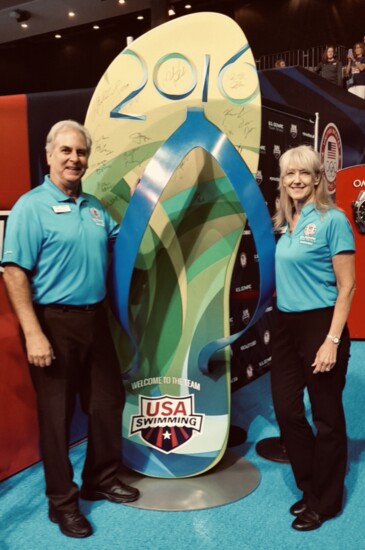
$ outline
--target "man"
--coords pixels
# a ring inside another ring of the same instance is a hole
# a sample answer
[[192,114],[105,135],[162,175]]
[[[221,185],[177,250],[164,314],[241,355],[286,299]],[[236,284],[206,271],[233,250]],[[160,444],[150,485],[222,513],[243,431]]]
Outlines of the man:
[[68,436],[77,393],[88,418],[88,438],[86,458],[82,474],[81,498],[88,500],[106,499],[118,503],[132,502],[138,498],[139,491],[122,483],[118,476],[121,464],[121,416],[124,403],[124,394],[118,362],[109,331],[103,303],[106,292],[107,251],[119,231],[117,225],[96,198],[82,191],[81,179],[86,170],[91,147],[91,139],[87,130],[75,121],[60,121],[52,127],[47,137],[46,152],[50,172],[42,184],[22,196],[17,202],[8,219],[3,255],[4,281],[11,301],[22,328],[31,377],[36,393],[41,447],[49,506],[49,517],[65,535],[78,538],[92,535],[92,527],[78,508],[79,490],[73,479],[72,466],[68,456]]

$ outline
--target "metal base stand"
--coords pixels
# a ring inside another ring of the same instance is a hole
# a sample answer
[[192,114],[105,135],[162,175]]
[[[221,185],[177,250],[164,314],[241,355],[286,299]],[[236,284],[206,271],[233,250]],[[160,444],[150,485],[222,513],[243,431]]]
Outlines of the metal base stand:
[[230,447],[237,446],[242,444],[246,441],[247,437],[247,432],[242,428],[238,426],[232,425],[231,424],[230,428],[228,440],[228,447]]
[[166,511],[184,511],[210,508],[226,504],[240,499],[246,496],[256,488],[260,481],[260,474],[256,467],[245,459],[228,451],[216,467],[204,474],[194,477],[175,479],[155,478],[147,477],[129,470],[123,475],[123,481],[134,486],[140,490],[142,496],[135,502],[128,504],[128,506],[144,509]]

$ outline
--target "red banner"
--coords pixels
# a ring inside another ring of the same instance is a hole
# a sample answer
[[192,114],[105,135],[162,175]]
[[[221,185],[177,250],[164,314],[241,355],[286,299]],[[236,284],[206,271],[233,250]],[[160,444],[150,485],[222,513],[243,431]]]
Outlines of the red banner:
[[23,95],[11,96],[0,97],[0,140],[1,162],[0,205],[0,210],[6,210],[11,208],[19,196],[30,189],[29,153],[28,142],[27,111],[27,98],[24,94]]
[[[352,225],[355,238],[356,254],[355,262],[356,270],[356,291],[349,318],[349,324],[350,334],[352,338],[359,339],[365,338],[365,326],[363,318],[363,314],[365,309],[365,284],[363,276],[363,268],[365,253],[365,215],[364,218],[364,225],[360,222],[362,214],[361,202],[364,197],[365,200],[365,165],[358,165],[343,169],[338,171],[336,181],[336,202],[338,206],[344,210]],[[354,209],[353,204],[359,199],[358,203]],[[365,210],[365,201],[364,203],[364,212]]]

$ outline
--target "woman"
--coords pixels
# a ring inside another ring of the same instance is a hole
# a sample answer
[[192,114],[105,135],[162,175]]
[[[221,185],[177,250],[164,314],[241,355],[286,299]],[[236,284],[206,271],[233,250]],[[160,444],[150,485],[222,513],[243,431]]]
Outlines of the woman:
[[335,58],[335,51],[333,46],[327,46],[324,52],[322,57],[322,61],[315,70],[321,76],[330,82],[338,86],[342,86],[342,63]]
[[[310,147],[304,145],[286,151],[280,159],[280,193],[274,222],[276,229],[283,228],[277,245],[275,266],[276,272],[277,313],[276,334],[273,339],[273,362],[271,372],[273,400],[276,416],[298,488],[303,492],[302,498],[291,507],[290,511],[296,518],[292,525],[297,530],[306,531],[318,528],[326,520],[341,511],[347,458],[347,440],[342,398],[349,355],[350,341],[346,323],[355,287],[354,262],[354,240],[350,225],[343,212],[334,206],[328,194],[326,182],[322,174],[319,155]],[[309,395],[316,434],[306,419],[302,395],[306,387]]]
[[277,68],[284,68],[286,67],[286,63],[284,59],[278,59],[275,63],[274,67]]
[[360,42],[354,44],[353,49],[349,50],[348,59],[348,64],[346,68],[346,73],[349,78],[347,82],[348,91],[353,94],[365,100],[365,44]]

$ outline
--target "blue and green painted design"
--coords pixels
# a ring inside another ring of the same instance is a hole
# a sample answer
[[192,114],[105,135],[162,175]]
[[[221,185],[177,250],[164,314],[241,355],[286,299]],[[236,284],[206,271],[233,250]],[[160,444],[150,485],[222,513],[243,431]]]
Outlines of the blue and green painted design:
[[[138,472],[155,477],[184,477],[198,475],[213,467],[225,453],[230,424],[230,343],[241,334],[230,335],[229,316],[229,296],[231,276],[244,225],[249,221],[259,257],[260,295],[251,323],[260,317],[272,295],[274,243],[270,219],[262,196],[254,178],[259,152],[261,120],[260,94],[254,60],[245,36],[233,21],[219,14],[201,13],[183,17],[154,29],[134,42],[114,60],[97,87],[89,108],[86,123],[94,138],[94,152],[90,160],[90,172],[84,184],[85,189],[100,198],[114,218],[121,222],[110,271],[109,284],[114,306],[110,318],[126,390],[126,404],[123,416],[123,452],[125,464]],[[140,183],[129,197],[138,176]]]

